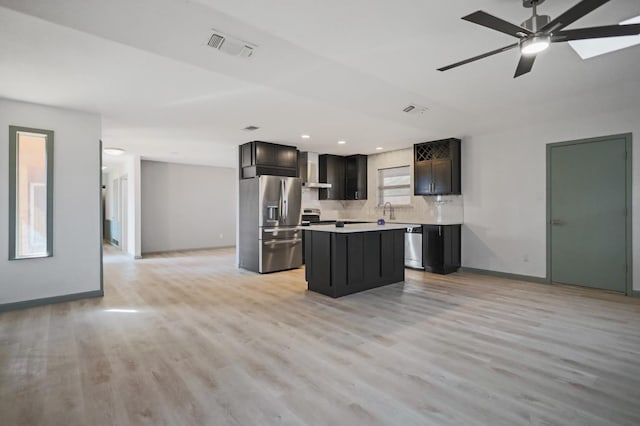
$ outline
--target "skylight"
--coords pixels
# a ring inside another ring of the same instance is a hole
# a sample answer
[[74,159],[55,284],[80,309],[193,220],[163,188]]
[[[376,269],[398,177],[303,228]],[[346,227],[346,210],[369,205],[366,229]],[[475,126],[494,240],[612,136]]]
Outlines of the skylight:
[[[635,35],[631,36],[627,36],[593,39],[568,41],[569,44],[583,60],[640,44],[640,35]],[[640,16],[638,16],[633,18],[620,22],[621,25],[640,23]]]

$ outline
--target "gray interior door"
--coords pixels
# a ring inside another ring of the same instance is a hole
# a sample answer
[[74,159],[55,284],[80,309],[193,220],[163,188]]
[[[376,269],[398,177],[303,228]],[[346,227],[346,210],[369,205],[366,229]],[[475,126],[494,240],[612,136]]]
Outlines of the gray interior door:
[[626,142],[624,138],[614,138],[571,144],[559,144],[550,148],[550,272],[552,281],[624,292],[626,284]]

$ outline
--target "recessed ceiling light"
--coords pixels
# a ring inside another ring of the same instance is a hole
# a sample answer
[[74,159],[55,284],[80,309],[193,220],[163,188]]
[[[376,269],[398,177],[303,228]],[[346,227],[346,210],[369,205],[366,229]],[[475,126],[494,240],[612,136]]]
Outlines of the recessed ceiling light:
[[381,150],[384,148],[382,147],[376,147],[376,150]]
[[110,155],[117,156],[121,155],[125,153],[125,150],[121,148],[111,147],[106,147],[108,148],[104,148],[103,152],[106,154]]
[[346,141],[342,140],[338,141],[337,143],[342,145],[346,144]]
[[302,134],[301,137],[303,139],[310,139],[310,135],[306,134]]
[[102,166],[101,169],[104,170],[102,171],[107,170],[107,166]]

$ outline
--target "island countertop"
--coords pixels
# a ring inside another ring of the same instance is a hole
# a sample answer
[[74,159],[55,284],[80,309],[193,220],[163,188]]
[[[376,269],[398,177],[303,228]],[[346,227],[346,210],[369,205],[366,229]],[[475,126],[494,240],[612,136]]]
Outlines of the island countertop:
[[[412,221],[398,220],[386,220],[386,224],[389,225],[401,224],[402,225],[407,224],[418,225],[441,226],[462,225],[464,221],[460,220],[442,220],[438,221],[425,219],[421,220]],[[341,221],[347,224],[351,224],[355,222],[370,223],[376,224],[377,219],[356,218],[343,218],[333,219],[321,218],[322,221],[333,222],[337,221]]]
[[387,223],[384,225],[379,225],[375,223],[346,224],[342,227],[337,227],[333,224],[327,225],[314,225],[302,228],[303,230],[336,233],[351,233],[368,232],[405,229],[409,226],[415,226],[415,224]]

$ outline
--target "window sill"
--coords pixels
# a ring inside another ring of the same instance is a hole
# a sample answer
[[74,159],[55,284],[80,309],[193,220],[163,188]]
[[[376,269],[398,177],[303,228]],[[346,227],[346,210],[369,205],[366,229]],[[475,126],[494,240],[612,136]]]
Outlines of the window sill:
[[11,257],[9,259],[10,261],[17,260],[41,259],[46,258],[53,257],[52,254],[47,253],[43,253],[43,254],[32,255]]

